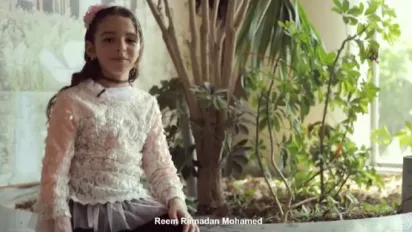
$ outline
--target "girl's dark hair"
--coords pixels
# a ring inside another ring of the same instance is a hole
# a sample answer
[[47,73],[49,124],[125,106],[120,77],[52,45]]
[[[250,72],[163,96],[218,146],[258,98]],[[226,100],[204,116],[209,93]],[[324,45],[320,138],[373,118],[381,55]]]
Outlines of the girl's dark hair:
[[[112,7],[105,8],[97,12],[95,16],[91,22],[85,34],[85,41],[90,41],[88,42],[94,43],[96,31],[99,24],[105,17],[115,15],[129,18],[132,22],[139,37],[140,47],[139,55],[137,60],[136,65],[130,72],[128,81],[130,83],[134,82],[137,78],[139,74],[138,65],[142,56],[143,49],[144,45],[141,25],[133,13],[128,9],[123,7],[117,6],[110,6]],[[72,75],[71,84],[62,88],[49,100],[46,111],[46,115],[48,120],[50,119],[51,113],[52,108],[55,103],[57,95],[64,90],[73,87],[90,78],[97,79],[100,75],[100,67],[97,59],[91,59],[87,55],[85,50],[84,58],[86,62],[81,71]]]

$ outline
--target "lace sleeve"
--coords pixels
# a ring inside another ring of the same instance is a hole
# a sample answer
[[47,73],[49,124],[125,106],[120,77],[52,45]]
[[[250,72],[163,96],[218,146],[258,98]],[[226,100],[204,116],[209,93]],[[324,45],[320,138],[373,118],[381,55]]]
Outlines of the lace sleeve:
[[45,150],[45,155],[43,161],[39,199],[38,205],[39,215],[39,220],[44,222],[71,216],[67,201],[69,190],[68,186],[70,165],[74,152],[74,145],[76,130],[76,126],[72,101],[65,92],[60,92],[57,97],[56,102],[53,108],[47,131]]
[[184,201],[185,201],[185,196],[183,192],[183,186],[177,174],[177,170],[173,163],[164,132],[160,110],[156,100],[153,107],[153,112],[150,125],[151,125],[150,130],[143,149],[143,168],[145,172],[151,192],[167,206],[169,202],[173,198],[177,197]]

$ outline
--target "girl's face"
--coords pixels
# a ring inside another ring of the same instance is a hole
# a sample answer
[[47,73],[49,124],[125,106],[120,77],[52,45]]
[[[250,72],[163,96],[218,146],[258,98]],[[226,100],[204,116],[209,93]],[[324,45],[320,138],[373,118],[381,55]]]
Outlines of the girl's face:
[[94,44],[89,42],[86,45],[86,51],[89,56],[97,58],[101,67],[104,76],[120,80],[128,80],[128,75],[130,70],[135,67],[139,55],[140,45],[140,38],[132,22],[129,18],[120,16],[106,16],[99,24],[96,31]]

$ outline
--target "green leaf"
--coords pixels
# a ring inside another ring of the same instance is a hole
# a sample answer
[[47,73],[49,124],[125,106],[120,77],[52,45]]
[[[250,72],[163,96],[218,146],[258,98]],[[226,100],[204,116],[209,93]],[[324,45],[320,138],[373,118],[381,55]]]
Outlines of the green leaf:
[[273,117],[273,120],[272,121],[274,125],[272,126],[274,126],[276,131],[280,131],[280,127],[281,128],[279,119],[277,117]]
[[408,133],[404,130],[402,130],[398,132],[393,136],[396,137],[400,137],[408,135],[406,134]]
[[342,9],[343,12],[347,12],[349,10],[350,4],[349,0],[343,0]]
[[308,177],[307,172],[300,172],[296,173],[294,177],[294,181],[296,186],[296,188],[300,188],[305,185],[306,181],[308,180],[307,175]]
[[259,131],[262,131],[267,128],[268,123],[268,119],[264,117],[262,117],[259,123]]
[[352,15],[356,17],[361,15],[362,13],[361,9],[355,6],[355,7],[352,8],[346,13]]
[[377,10],[379,6],[379,3],[376,1],[372,0],[371,2],[370,0],[370,4],[365,13],[365,15],[368,15],[375,14],[375,13]]
[[339,9],[343,8],[342,7],[342,5],[341,0],[333,0],[334,5]]
[[359,8],[359,9],[361,13],[362,14],[364,10],[364,4],[361,2],[360,1]]
[[408,130],[412,132],[412,123],[410,121],[406,121],[405,123],[405,127],[406,126]]
[[[295,55],[290,56],[290,51],[294,50],[296,46],[296,41],[290,38],[289,32],[282,27],[290,28],[291,22],[298,22],[296,32],[301,29],[307,30],[310,39],[319,41],[319,36],[315,29],[308,20],[303,9],[299,1],[289,1],[263,0],[261,1],[251,1],[246,14],[244,21],[241,25],[237,39],[236,50],[236,55],[239,65],[237,65],[242,71],[251,64],[253,69],[262,66],[264,61],[268,61],[270,65],[274,66],[276,62],[276,58],[283,58],[287,57],[293,61],[295,59]],[[265,9],[266,4],[269,3],[269,7]],[[269,54],[265,56],[268,52]]]
[[332,65],[334,62],[336,55],[336,53],[335,52],[331,52],[329,53],[328,53],[323,57],[324,61],[325,64],[328,65]]
[[373,14],[372,14],[368,16],[368,19],[373,22],[377,22],[375,23],[380,22],[383,20],[377,15]]
[[387,127],[385,126],[383,127],[378,129],[372,132],[371,137],[372,141],[379,144],[385,145],[389,145],[392,141],[392,137]]
[[236,146],[243,147],[248,143],[248,139],[244,139],[240,141],[236,144]]
[[332,10],[333,11],[339,14],[340,14],[343,12],[339,9],[341,8],[333,7]]
[[[358,35],[365,31],[366,28],[364,24],[358,24],[357,29],[357,33]],[[356,40],[356,41],[359,45],[359,42],[363,42],[362,43],[364,42],[360,40]]]

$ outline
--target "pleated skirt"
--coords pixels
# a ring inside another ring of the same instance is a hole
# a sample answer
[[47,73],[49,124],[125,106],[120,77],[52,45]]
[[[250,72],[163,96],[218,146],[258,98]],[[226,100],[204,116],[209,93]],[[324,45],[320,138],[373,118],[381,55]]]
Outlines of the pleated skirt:
[[91,205],[84,205],[71,200],[69,204],[72,216],[72,225],[73,229],[79,228],[80,229],[92,229],[96,232],[115,232],[133,230],[167,213],[167,207],[152,199],[145,199],[141,198],[128,201]]

